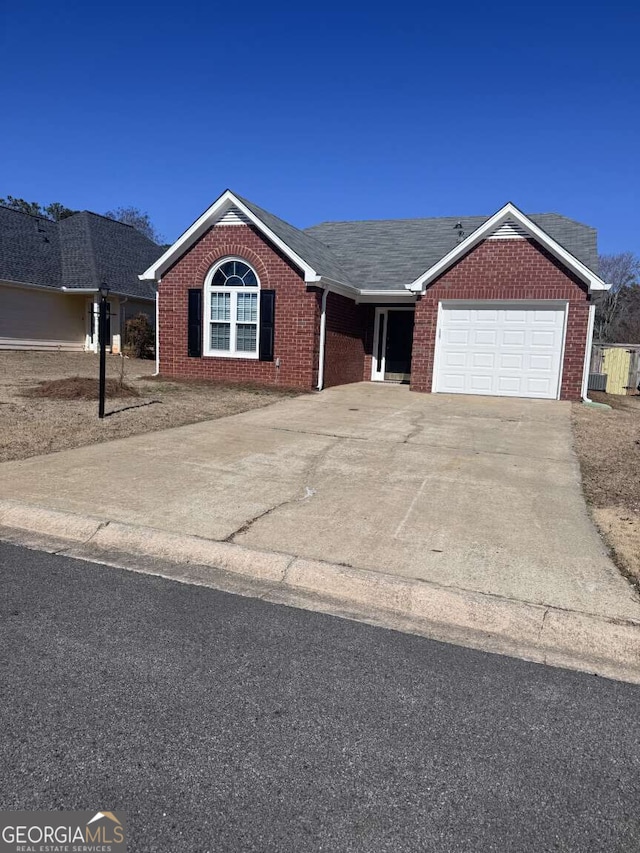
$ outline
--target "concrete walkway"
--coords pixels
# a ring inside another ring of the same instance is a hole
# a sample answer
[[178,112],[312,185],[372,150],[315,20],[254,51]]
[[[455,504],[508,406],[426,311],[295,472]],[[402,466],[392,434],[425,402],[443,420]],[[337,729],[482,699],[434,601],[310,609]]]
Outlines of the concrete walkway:
[[233,543],[249,549],[323,561],[411,581],[619,620],[640,621],[640,604],[630,585],[619,575],[589,519],[581,491],[579,469],[572,450],[569,404],[548,401],[414,394],[405,387],[362,383],[283,401],[266,408],[223,419],[0,465],[0,499],[175,534]]

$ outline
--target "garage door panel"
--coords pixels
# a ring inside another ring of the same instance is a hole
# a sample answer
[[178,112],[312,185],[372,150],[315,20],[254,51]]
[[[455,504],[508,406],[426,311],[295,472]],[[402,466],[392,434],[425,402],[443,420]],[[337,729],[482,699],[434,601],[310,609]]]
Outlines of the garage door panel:
[[506,322],[511,323],[516,323],[525,324],[527,317],[527,312],[523,310],[504,310],[505,318]]
[[467,353],[464,351],[460,352],[456,351],[450,351],[445,354],[445,358],[444,367],[447,368],[465,367],[467,360]]
[[439,392],[531,397],[556,398],[559,384],[565,313],[564,308],[554,306],[546,307],[464,308],[442,305],[438,328],[438,353],[434,389]]
[[443,382],[450,391],[447,393],[457,393],[455,392],[465,393],[465,376],[461,373],[453,373],[443,372],[442,376]]
[[490,346],[492,347],[496,345],[498,336],[498,331],[495,329],[480,329],[476,328],[471,335],[471,339],[475,344],[483,346]]
[[[551,396],[555,397],[555,390],[556,389],[552,389],[549,378],[540,378],[528,377],[526,389],[531,395],[547,396]],[[550,393],[553,390],[553,394]]]
[[505,370],[515,370],[522,371],[524,367],[524,353],[503,353],[505,352],[499,354],[499,368]]
[[467,393],[489,394],[492,390],[493,379],[491,375],[485,375],[474,373],[469,376],[469,389]]
[[532,353],[529,357],[529,368],[532,370],[538,370],[546,372],[551,372],[553,367],[553,359],[551,355],[544,355],[536,353]]
[[469,330],[465,329],[458,329],[452,328],[446,330],[446,340],[448,344],[456,346],[467,346],[469,342]]
[[553,331],[546,331],[536,330],[532,333],[531,342],[532,347],[551,348],[554,346],[556,336]]
[[525,330],[519,329],[515,330],[503,329],[502,334],[502,344],[511,347],[524,347],[526,344],[526,334]]
[[492,369],[495,367],[496,355],[494,352],[471,352],[470,357],[471,367],[480,369],[487,368]]
[[521,375],[511,376],[500,375],[498,378],[497,387],[498,392],[503,395],[520,395],[522,390],[522,379]]
[[472,311],[471,318],[478,324],[495,324],[498,319],[498,310],[484,309],[479,311]]

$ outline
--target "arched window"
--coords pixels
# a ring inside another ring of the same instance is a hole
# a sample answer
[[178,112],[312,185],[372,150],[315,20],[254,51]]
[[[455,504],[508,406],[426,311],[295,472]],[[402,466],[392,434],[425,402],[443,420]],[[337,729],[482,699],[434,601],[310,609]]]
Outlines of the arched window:
[[204,350],[206,355],[228,357],[233,356],[251,358],[258,358],[259,306],[259,280],[254,270],[244,261],[232,258],[220,261],[210,270],[205,281],[205,333]]

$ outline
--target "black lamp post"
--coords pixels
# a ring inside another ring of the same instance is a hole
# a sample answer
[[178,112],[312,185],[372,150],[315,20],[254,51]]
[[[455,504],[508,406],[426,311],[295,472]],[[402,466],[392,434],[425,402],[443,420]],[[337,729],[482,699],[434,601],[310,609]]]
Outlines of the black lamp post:
[[104,282],[99,289],[100,296],[98,334],[100,363],[99,361],[99,419],[104,418],[105,412],[106,370],[106,345],[107,319],[109,286]]

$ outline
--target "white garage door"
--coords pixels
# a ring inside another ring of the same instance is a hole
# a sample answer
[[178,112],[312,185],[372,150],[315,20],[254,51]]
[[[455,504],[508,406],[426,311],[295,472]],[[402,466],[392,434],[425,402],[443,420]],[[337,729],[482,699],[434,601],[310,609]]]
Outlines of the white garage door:
[[565,308],[556,306],[455,307],[442,305],[437,334],[434,390],[445,393],[453,393],[542,398],[554,398],[558,396],[565,318]]

